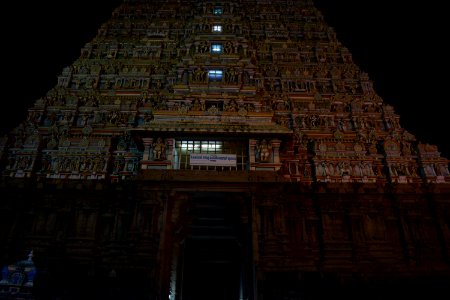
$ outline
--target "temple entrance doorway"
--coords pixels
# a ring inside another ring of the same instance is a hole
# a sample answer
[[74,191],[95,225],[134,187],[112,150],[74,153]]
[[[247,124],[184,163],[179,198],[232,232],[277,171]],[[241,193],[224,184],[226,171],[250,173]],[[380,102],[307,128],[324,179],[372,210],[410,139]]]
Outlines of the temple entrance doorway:
[[181,252],[178,281],[182,300],[204,300],[208,299],[225,300],[243,299],[244,295],[248,294],[249,279],[250,253],[250,244],[248,222],[247,209],[243,205],[242,197],[236,197],[231,193],[196,193],[190,200],[187,207],[188,220],[186,236],[181,247]]

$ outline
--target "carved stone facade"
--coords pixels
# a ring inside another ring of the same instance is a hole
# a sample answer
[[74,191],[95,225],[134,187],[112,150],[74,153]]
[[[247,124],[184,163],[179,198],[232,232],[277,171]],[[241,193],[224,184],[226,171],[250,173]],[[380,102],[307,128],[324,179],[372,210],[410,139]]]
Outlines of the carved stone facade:
[[[204,299],[197,282],[185,277],[202,264],[199,252],[212,248],[214,263],[230,260],[233,269],[222,269],[227,274],[234,274],[236,282],[221,286],[202,277],[212,287],[224,290],[222,299],[320,299],[335,293],[357,298],[358,288],[383,286],[367,299],[389,298],[388,287],[415,282],[418,289],[434,286],[428,283],[450,278],[450,175],[447,158],[442,157],[436,146],[420,142],[400,125],[400,117],[376,92],[368,75],[361,71],[310,0],[244,1],[164,1],[128,0],[118,7],[93,40],[84,46],[78,59],[59,74],[56,86],[34,104],[24,122],[0,140],[2,198],[0,212],[2,218],[0,258],[5,264],[33,249],[37,269],[47,271],[35,285],[46,299],[66,299],[64,293],[75,291],[85,298],[89,290],[72,287],[70,282],[94,288],[96,294],[131,299]],[[213,240],[212,236],[234,240],[238,248],[229,243],[203,245],[198,239]],[[207,214],[221,210],[227,217],[213,218]],[[220,246],[234,254],[223,259]],[[228,279],[208,268],[223,283]],[[225,234],[218,229],[231,227]],[[220,227],[212,221],[220,218]]]

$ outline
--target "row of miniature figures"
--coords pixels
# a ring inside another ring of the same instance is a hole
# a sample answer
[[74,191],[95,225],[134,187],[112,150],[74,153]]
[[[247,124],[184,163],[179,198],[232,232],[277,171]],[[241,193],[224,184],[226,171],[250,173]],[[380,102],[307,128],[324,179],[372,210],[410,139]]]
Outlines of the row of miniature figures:
[[[448,160],[440,157],[438,152],[427,152],[435,148],[425,145],[419,144],[418,149],[419,156],[409,157],[397,156],[385,157],[379,153],[363,155],[359,155],[358,149],[339,157],[330,154],[328,158],[322,153],[314,156],[307,154],[311,149],[299,147],[298,151],[304,153],[288,157],[281,147],[282,141],[277,139],[250,139],[248,157],[243,159],[248,163],[247,171],[271,168],[275,171],[280,171],[284,176],[311,181],[322,181],[332,178],[336,181],[343,179],[350,181],[358,181],[362,178],[369,178],[373,180],[385,180],[410,182],[420,180],[440,182],[450,181],[450,173],[448,167]],[[148,162],[159,162],[168,169],[176,169],[174,139],[165,139],[161,137],[144,139],[144,147],[139,148],[128,134],[114,142],[108,143],[97,143],[96,152],[80,152],[79,145],[74,144],[60,145],[59,149],[42,149],[37,142],[34,149],[7,148],[7,141],[2,145],[3,161],[1,166],[4,176],[19,177],[27,177],[36,174],[44,175],[52,178],[56,174],[66,174],[61,176],[80,174],[88,175],[101,174],[101,178],[125,173],[130,177],[136,176],[143,165]]]

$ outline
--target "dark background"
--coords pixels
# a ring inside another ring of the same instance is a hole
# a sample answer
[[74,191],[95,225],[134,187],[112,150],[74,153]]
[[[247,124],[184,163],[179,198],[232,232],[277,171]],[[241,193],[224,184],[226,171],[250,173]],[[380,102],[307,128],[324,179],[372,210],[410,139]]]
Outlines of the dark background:
[[[444,7],[445,1],[414,2],[399,0],[314,0],[315,5],[323,14],[327,23],[334,28],[341,43],[348,48],[353,55],[354,61],[373,80],[376,92],[383,98],[384,102],[391,105],[400,116],[401,125],[423,143],[435,144],[445,157],[450,158],[449,126],[448,103],[448,81],[449,57],[447,53],[448,26]],[[65,66],[71,65],[79,56],[81,47],[95,37],[98,27],[110,17],[112,12],[122,1],[118,0],[80,0],[50,1],[16,1],[2,5],[2,69],[0,111],[0,127],[2,135],[18,125],[26,116],[26,109],[56,85],[57,77]]]

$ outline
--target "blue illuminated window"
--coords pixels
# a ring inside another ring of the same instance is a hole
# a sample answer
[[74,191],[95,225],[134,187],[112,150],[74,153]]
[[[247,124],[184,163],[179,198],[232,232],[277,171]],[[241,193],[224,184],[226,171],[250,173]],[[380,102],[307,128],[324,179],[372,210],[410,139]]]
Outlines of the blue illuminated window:
[[223,11],[222,7],[214,7],[213,12],[214,15],[222,15]]
[[220,44],[212,44],[211,47],[211,53],[214,54],[221,54],[223,49],[222,45]]
[[212,30],[214,32],[222,32],[222,25],[213,25]]
[[208,77],[210,82],[217,82],[222,80],[223,75],[223,71],[221,70],[209,70],[208,73]]

